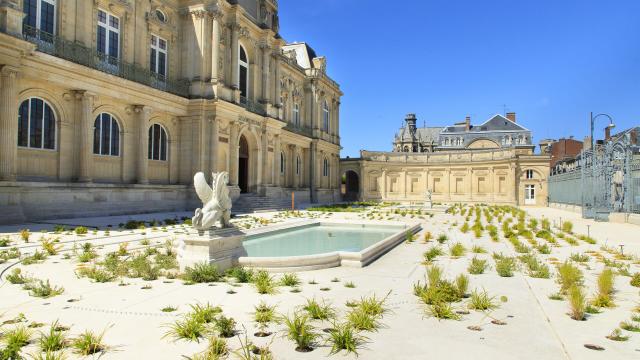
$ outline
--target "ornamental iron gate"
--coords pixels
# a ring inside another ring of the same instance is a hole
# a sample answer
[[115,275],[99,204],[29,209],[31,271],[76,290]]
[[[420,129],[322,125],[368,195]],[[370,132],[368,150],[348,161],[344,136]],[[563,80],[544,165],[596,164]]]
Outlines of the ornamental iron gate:
[[595,151],[583,151],[576,159],[578,166],[573,170],[563,173],[551,175],[549,179],[549,203],[555,203],[581,206],[583,217],[603,221],[607,221],[611,212],[640,213],[640,157],[638,145],[632,142],[630,134],[626,133],[601,145],[597,146]]
[[581,152],[580,166],[582,197],[582,214],[584,218],[590,218],[599,221],[607,221],[611,212],[630,212],[639,210],[638,191],[639,179],[637,178],[638,158],[634,159],[634,147],[631,143],[630,136],[628,133],[615,140],[608,141],[603,145],[597,147],[593,150]]

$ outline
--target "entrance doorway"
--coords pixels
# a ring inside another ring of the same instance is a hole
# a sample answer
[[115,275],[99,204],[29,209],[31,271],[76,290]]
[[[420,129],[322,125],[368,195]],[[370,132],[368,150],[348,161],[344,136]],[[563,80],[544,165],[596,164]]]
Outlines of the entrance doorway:
[[536,204],[535,195],[535,185],[525,185],[525,205],[534,205]]
[[357,173],[353,171],[349,170],[342,176],[341,192],[343,201],[357,201],[359,196],[359,178]]
[[241,193],[245,193],[249,192],[249,147],[246,138],[241,135],[239,143],[239,151],[238,184],[240,188]]

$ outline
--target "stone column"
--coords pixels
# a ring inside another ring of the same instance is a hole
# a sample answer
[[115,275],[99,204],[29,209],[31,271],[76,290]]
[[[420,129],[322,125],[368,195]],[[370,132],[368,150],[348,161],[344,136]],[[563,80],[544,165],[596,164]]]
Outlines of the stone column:
[[138,128],[138,138],[139,144],[138,148],[136,165],[137,183],[140,184],[148,184],[148,158],[149,120],[152,109],[147,106],[143,106],[139,105],[134,108],[137,126]]
[[11,181],[15,181],[17,176],[17,148],[18,126],[18,93],[17,82],[18,72],[16,68],[5,65],[0,69],[0,168],[0,180]]
[[261,142],[260,146],[262,157],[262,162],[261,160],[262,166],[262,181],[261,185],[267,185],[268,171],[269,170],[268,163],[268,137],[267,130],[263,129],[261,133]]
[[76,115],[79,122],[80,136],[79,170],[78,179],[79,182],[92,182],[92,167],[93,149],[92,144],[93,140],[94,120],[92,117],[92,113],[95,95],[86,91],[78,91],[76,94],[76,105],[77,113]]
[[238,173],[239,151],[239,124],[233,121],[229,123],[230,130],[229,145],[229,164],[230,186],[238,186]]
[[210,155],[210,168],[211,172],[218,172],[218,162],[219,140],[219,120],[214,116],[212,120],[211,129]]
[[271,51],[267,43],[261,46],[262,52],[262,102],[266,104],[270,103],[269,81],[270,71],[270,63],[269,65],[270,59]]
[[280,171],[281,165],[281,152],[280,135],[276,134],[274,137],[274,185],[278,187],[281,185],[281,175]]
[[231,84],[233,89],[239,89],[239,41],[239,32],[240,28],[239,24],[233,24],[230,26],[231,34]]

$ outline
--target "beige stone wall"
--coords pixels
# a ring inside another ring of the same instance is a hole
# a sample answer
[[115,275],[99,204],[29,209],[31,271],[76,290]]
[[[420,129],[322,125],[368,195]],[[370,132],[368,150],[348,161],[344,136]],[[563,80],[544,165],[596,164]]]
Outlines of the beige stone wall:
[[[547,204],[547,177],[549,166],[549,156],[517,154],[514,150],[474,150],[476,151],[411,154],[361,151],[362,157],[358,159],[342,159],[340,166],[342,175],[351,170],[359,176],[359,196],[361,200],[393,201],[405,203],[419,203],[424,201],[427,189],[431,190],[433,202],[452,203],[488,203],[543,206]],[[525,202],[525,189],[527,185],[534,186],[535,197],[534,201]],[[527,178],[527,170],[533,170],[533,178]]]
[[[238,7],[225,1],[167,0],[92,1],[69,0],[56,2],[56,35],[60,40],[81,44],[95,51],[97,39],[97,13],[100,8],[120,18],[120,60],[144,69],[149,69],[150,38],[153,34],[168,41],[168,78],[189,82],[189,96],[181,96],[66,60],[54,53],[49,54],[34,43],[20,38],[21,22],[9,22],[13,28],[0,31],[0,150],[0,181],[35,181],[128,184],[191,184],[194,172],[230,171],[230,187],[236,195],[239,191],[238,147],[241,136],[246,139],[250,149],[248,179],[249,191],[264,194],[284,194],[305,189],[311,193],[336,193],[339,181],[339,109],[341,90],[321,69],[304,69],[281,50],[285,42],[270,29],[261,28]],[[18,105],[30,98],[42,99],[51,107],[55,116],[55,149],[49,150],[17,147]],[[94,120],[104,112],[115,118],[119,127],[119,156],[93,154]],[[155,124],[160,124],[167,134],[167,161],[148,160],[148,130]],[[249,58],[249,88],[246,100],[241,101],[238,86],[238,48],[242,44]],[[321,130],[322,104],[325,100],[329,105],[332,123],[328,132]],[[293,106],[298,103],[300,112],[300,128],[293,126]],[[330,176],[322,176],[324,157],[330,161]],[[167,14],[167,22],[161,22],[155,15],[156,8]],[[280,152],[285,155],[285,172],[280,173]],[[21,13],[10,10],[10,14],[21,19]],[[296,173],[296,158],[300,158],[300,169]]]

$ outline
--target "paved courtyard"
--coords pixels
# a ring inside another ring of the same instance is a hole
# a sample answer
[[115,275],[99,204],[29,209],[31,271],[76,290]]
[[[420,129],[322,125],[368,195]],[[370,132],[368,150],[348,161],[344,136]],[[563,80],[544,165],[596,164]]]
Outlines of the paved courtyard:
[[[550,279],[530,277],[523,263],[511,278],[497,275],[492,253],[501,253],[508,257],[521,255],[503,235],[500,221],[495,217],[492,222],[498,229],[498,241],[493,241],[486,229],[477,239],[472,232],[460,231],[466,216],[434,210],[428,215],[382,208],[362,212],[332,213],[303,212],[297,213],[263,213],[233,220],[241,228],[269,226],[269,222],[285,223],[307,218],[420,222],[423,228],[414,241],[402,243],[365,268],[342,267],[297,273],[300,279],[299,292],[292,292],[293,287],[279,286],[275,295],[259,295],[252,284],[237,284],[233,281],[187,285],[170,270],[152,282],[128,277],[99,284],[79,275],[79,269],[88,265],[77,260],[84,243],[92,243],[100,258],[119,249],[125,241],[131,254],[154,246],[164,251],[165,242],[180,233],[181,225],[168,226],[158,225],[132,231],[118,228],[132,219],[148,221],[188,217],[187,213],[58,220],[53,222],[0,227],[0,238],[9,237],[12,243],[0,251],[16,246],[24,257],[42,249],[39,238],[59,239],[60,253],[29,265],[19,264],[13,258],[0,265],[0,324],[0,332],[5,334],[17,326],[33,326],[33,341],[21,350],[24,356],[38,352],[38,337],[55,321],[69,328],[67,335],[70,339],[87,330],[104,334],[105,352],[99,354],[105,359],[128,359],[137,358],[176,359],[202,352],[208,346],[206,337],[195,343],[165,336],[170,326],[191,310],[189,305],[209,303],[221,307],[224,315],[235,319],[239,336],[226,339],[231,349],[238,349],[246,337],[257,346],[269,346],[273,359],[325,359],[332,349],[323,339],[327,334],[321,330],[332,327],[332,321],[313,321],[313,325],[323,337],[311,352],[295,352],[295,344],[286,338],[283,325],[271,324],[268,329],[274,334],[263,338],[253,336],[257,329],[253,319],[254,306],[262,301],[277,306],[277,313],[291,314],[309,299],[325,300],[336,308],[338,322],[344,322],[350,308],[346,303],[375,295],[379,299],[387,297],[385,303],[389,310],[380,320],[381,326],[376,331],[362,332],[367,342],[357,351],[362,359],[424,359],[428,358],[523,359],[634,359],[640,358],[640,333],[622,330],[628,341],[614,341],[606,338],[620,323],[640,314],[640,288],[630,286],[630,276],[615,276],[614,307],[601,309],[599,314],[587,314],[586,321],[575,321],[569,315],[568,300],[553,300],[548,297],[558,292],[555,266],[576,253],[587,257],[576,265],[585,275],[584,287],[589,298],[597,291],[596,277],[602,272],[604,259],[629,274],[640,272],[640,228],[634,225],[591,222],[580,218],[578,214],[547,208],[527,208],[528,218],[549,219],[556,235],[561,221],[572,221],[574,235],[590,233],[596,244],[576,239],[575,246],[558,236],[548,255],[533,251],[541,262],[550,267]],[[429,266],[441,267],[447,280],[466,273],[469,278],[469,292],[486,290],[499,307],[490,311],[469,311],[466,298],[452,304],[461,320],[436,319],[426,311],[427,307],[414,293],[414,283],[425,283],[425,275]],[[34,297],[20,285],[8,282],[5,277],[17,268],[34,278],[50,280],[51,285],[65,288],[62,294],[47,298]],[[489,267],[483,274],[471,275],[467,270],[472,257],[487,260]],[[445,252],[427,265],[422,253],[438,245]],[[67,225],[67,230],[86,225],[88,233],[82,236],[68,230],[53,234],[55,224]],[[450,256],[450,248],[459,242],[468,250],[463,256]],[[20,229],[29,229],[31,233],[27,244],[20,237]],[[436,240],[443,233],[449,238],[440,246]],[[70,349],[65,351],[68,358],[81,357]],[[603,347],[600,351],[588,349],[586,344]],[[162,312],[165,307],[176,307],[174,312]],[[424,242],[426,231],[432,234],[430,241]],[[533,242],[543,246],[545,240],[537,238]],[[520,236],[521,243],[536,247]],[[486,251],[471,252],[474,246]],[[622,244],[625,257],[619,253]]]

